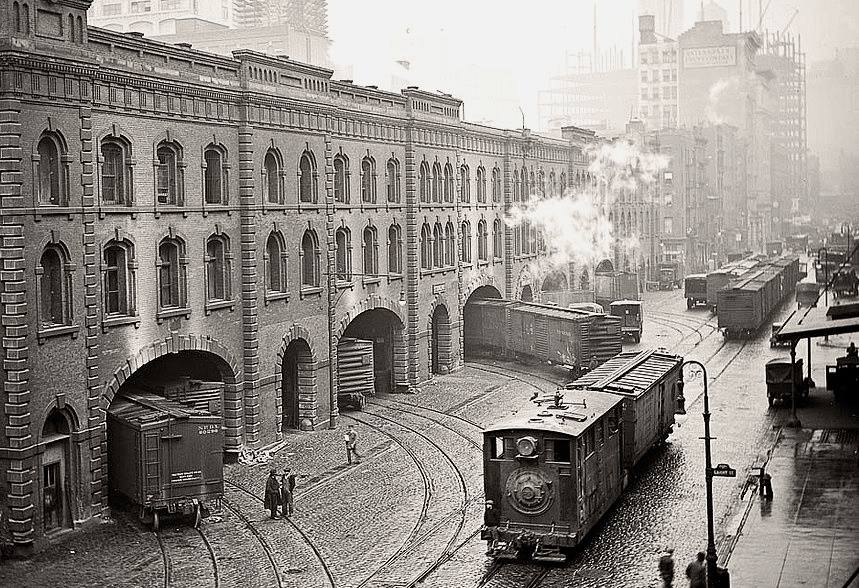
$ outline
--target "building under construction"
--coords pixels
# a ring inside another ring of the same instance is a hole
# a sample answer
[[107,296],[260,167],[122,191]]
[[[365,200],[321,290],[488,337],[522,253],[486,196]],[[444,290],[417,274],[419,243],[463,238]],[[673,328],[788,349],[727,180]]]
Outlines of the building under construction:
[[787,161],[786,178],[786,192],[779,204],[785,207],[779,216],[786,221],[801,209],[807,209],[808,195],[807,177],[808,177],[806,108],[806,57],[801,48],[800,38],[782,31],[773,33],[767,32],[761,35],[762,44],[755,60],[759,72],[769,70],[772,74],[771,91],[775,94],[773,102],[776,108],[774,115],[773,135],[774,147],[784,153]]
[[238,28],[247,28],[271,26],[283,23],[289,24],[293,28],[300,31],[309,31],[320,35],[327,36],[327,0],[234,0],[235,21]]

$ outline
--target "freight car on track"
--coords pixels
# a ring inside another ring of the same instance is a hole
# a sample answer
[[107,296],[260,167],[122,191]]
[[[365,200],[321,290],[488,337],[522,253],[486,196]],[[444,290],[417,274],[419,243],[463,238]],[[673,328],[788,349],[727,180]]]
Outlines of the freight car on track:
[[674,408],[682,358],[662,351],[625,352],[552,396],[537,398],[514,415],[484,430],[484,488],[488,506],[480,537],[490,542],[490,555],[502,558],[526,556],[539,560],[558,561],[565,559],[566,552],[580,543],[622,493],[630,471],[652,447],[665,439],[674,423]]
[[749,337],[767,323],[769,318],[786,299],[793,294],[800,277],[798,257],[783,256],[776,259],[759,263],[751,272],[744,274],[739,282],[718,291],[717,306],[718,327],[726,338]]
[[576,378],[585,370],[601,364],[621,351],[622,345],[621,320],[616,317],[574,309],[566,309],[553,306],[500,299],[486,299],[469,302],[464,313],[465,333],[464,339],[466,354],[476,356],[484,356],[537,361],[566,366]]
[[141,519],[151,521],[154,530],[159,529],[161,516],[167,513],[193,515],[195,527],[199,524],[203,511],[219,501],[223,495],[223,434],[221,417],[150,393],[140,392],[125,392],[111,403],[107,416],[107,435],[110,448],[108,466],[110,494],[138,507]]

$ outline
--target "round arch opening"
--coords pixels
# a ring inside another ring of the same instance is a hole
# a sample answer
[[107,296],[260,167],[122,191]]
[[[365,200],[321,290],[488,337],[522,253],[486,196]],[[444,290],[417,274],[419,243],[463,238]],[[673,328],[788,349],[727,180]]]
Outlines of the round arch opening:
[[541,288],[541,292],[550,292],[550,293],[567,291],[568,287],[566,275],[560,271],[556,271],[547,275],[543,281]]
[[312,428],[312,419],[308,422],[301,422],[309,416],[301,414],[301,400],[311,398],[315,395],[315,367],[311,349],[307,341],[302,338],[298,338],[290,341],[283,353],[283,357],[281,369],[281,432],[299,429],[304,430]]
[[596,273],[609,272],[613,272],[615,267],[614,263],[608,259],[604,259],[596,266],[595,271]]
[[477,288],[470,294],[463,308],[463,331],[464,353],[466,359],[480,357],[493,354],[488,345],[495,343],[503,345],[503,341],[496,341],[498,333],[496,331],[498,325],[491,321],[487,322],[487,317],[495,316],[495,313],[487,313],[482,302],[495,299],[502,300],[501,292],[495,287],[490,285],[485,285]]
[[[222,470],[226,446],[224,427],[224,407],[238,402],[236,377],[229,363],[214,352],[199,350],[185,350],[162,355],[143,365],[122,383],[108,407],[106,438],[107,479],[108,499],[113,506],[143,508],[142,497],[153,485],[161,488],[173,483],[170,477],[183,468],[199,474],[201,486]],[[156,415],[168,414],[176,405],[205,412],[216,423],[217,429],[206,428],[217,433],[215,444],[203,442],[199,444],[187,441],[188,426],[179,419],[167,426],[145,427],[140,425],[150,412]],[[137,448],[145,445],[147,451],[141,453]],[[146,512],[151,515],[156,511],[151,508]],[[152,463],[160,464],[154,470]],[[170,469],[163,465],[169,461]]]
[[449,314],[445,304],[438,304],[433,311],[430,322],[430,348],[429,352],[431,373],[434,374],[444,375],[450,372],[452,355],[453,351],[452,332]]
[[71,490],[77,488],[76,468],[73,462],[73,454],[71,443],[71,434],[75,428],[75,419],[68,409],[53,408],[46,417],[41,434],[41,440],[44,444],[44,449],[40,457],[41,467],[41,485],[42,521],[44,532],[48,534],[72,527],[75,507]]
[[[348,324],[338,343],[338,403],[342,405],[363,404],[362,396],[390,393],[402,386],[407,386],[407,353],[403,323],[397,314],[387,308],[374,308],[360,313]],[[368,362],[367,357],[371,357],[372,373],[368,369]]]
[[532,302],[534,298],[532,289],[530,285],[526,285],[521,289],[519,300],[526,302]]

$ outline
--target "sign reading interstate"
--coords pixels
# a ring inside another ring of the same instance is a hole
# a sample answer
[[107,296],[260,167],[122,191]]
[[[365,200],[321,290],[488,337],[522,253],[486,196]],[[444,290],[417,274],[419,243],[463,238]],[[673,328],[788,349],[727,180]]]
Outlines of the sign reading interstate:
[[684,49],[683,59],[684,67],[689,68],[717,67],[732,66],[736,64],[736,46],[718,46],[716,47],[702,47],[688,48]]

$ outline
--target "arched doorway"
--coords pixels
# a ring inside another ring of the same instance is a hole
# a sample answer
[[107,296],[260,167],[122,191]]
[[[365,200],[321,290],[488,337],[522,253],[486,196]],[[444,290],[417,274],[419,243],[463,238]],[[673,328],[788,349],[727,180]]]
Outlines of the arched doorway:
[[543,282],[541,289],[544,292],[561,292],[567,290],[567,279],[563,272],[559,271],[555,271],[547,275]]
[[407,352],[404,334],[404,326],[398,315],[386,308],[379,307],[361,312],[350,322],[342,334],[342,338],[350,338],[373,341],[374,388],[376,393],[390,393],[399,386],[407,386]]
[[614,264],[610,259],[605,259],[599,263],[596,267],[595,272],[598,273],[606,272],[610,272],[614,271]]
[[487,341],[487,339],[497,339],[497,333],[491,329],[494,325],[484,325],[484,314],[474,303],[484,300],[493,299],[501,299],[501,293],[495,286],[485,285],[477,288],[470,294],[463,308],[463,331],[464,353],[466,358],[488,354],[487,345],[492,343],[503,346],[503,341]]
[[42,507],[44,531],[47,534],[72,526],[72,509],[74,504],[71,493],[75,479],[71,448],[71,432],[74,427],[74,419],[65,411],[54,408],[49,413],[43,426],[41,438],[43,449],[41,460],[41,477]]
[[291,341],[284,351],[281,374],[282,389],[281,394],[281,431],[300,428],[300,414],[299,405],[302,393],[307,394],[312,394],[314,371],[312,354],[308,343],[303,339],[298,338]]
[[530,285],[525,285],[522,289],[520,295],[520,300],[527,302],[533,301],[533,294],[532,289]]
[[452,340],[450,319],[448,311],[445,305],[439,303],[435,308],[432,315],[430,329],[431,333],[430,342],[430,355],[431,373],[443,375],[449,373],[452,353]]
[[584,268],[581,275],[580,280],[580,288],[582,291],[586,291],[590,290],[590,277],[587,268]]

